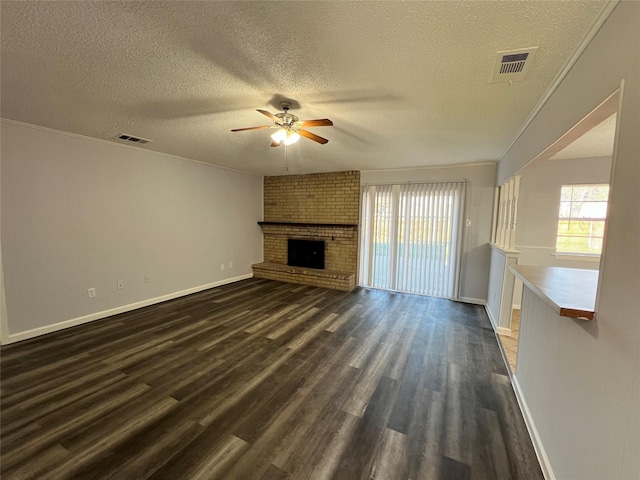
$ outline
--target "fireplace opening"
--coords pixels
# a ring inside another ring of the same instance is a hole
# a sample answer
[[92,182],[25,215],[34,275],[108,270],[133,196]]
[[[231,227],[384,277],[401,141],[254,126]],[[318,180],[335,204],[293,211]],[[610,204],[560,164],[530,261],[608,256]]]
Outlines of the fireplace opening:
[[324,269],[325,257],[324,253],[325,249],[325,242],[321,240],[310,240],[288,239],[288,266],[294,266],[305,267],[317,269]]

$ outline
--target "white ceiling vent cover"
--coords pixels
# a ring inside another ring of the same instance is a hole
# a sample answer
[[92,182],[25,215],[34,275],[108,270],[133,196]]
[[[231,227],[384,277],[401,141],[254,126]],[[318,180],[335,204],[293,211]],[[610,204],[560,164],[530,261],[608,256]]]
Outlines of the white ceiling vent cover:
[[538,48],[539,47],[530,47],[526,48],[507,51],[501,51],[497,52],[496,61],[490,83],[507,83],[523,81],[532,63]]
[[118,134],[117,139],[122,140],[129,142],[138,144],[140,145],[149,143],[151,140],[133,136],[128,134],[123,133],[119,135]]

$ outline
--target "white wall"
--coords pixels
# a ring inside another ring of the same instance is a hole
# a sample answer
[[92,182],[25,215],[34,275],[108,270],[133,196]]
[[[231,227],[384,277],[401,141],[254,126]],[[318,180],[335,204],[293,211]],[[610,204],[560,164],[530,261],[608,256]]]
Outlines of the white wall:
[[489,245],[495,184],[496,164],[480,164],[472,166],[468,165],[456,167],[411,169],[376,171],[361,171],[361,184],[371,184],[413,182],[428,182],[468,180],[470,183],[467,190],[467,207],[466,218],[471,220],[471,227],[464,227],[464,246],[462,263],[460,295],[464,301],[483,302],[487,299],[488,280],[490,260],[490,249]]
[[[518,204],[518,220],[515,249],[521,252],[518,263],[524,265],[553,266],[571,268],[598,269],[600,263],[595,259],[581,260],[577,257],[573,258],[556,258],[555,252],[558,216],[561,188],[565,184],[609,183],[611,164],[611,157],[594,157],[590,158],[550,160],[534,162],[525,168],[520,183],[520,192]],[[519,308],[522,291],[522,282],[516,279],[514,298],[514,305]]]
[[500,334],[511,334],[512,303],[511,301],[514,297],[514,276],[509,267],[516,265],[517,261],[517,255],[513,252],[504,250],[496,245],[492,245],[491,250],[491,262],[489,274],[488,297],[486,308],[487,313],[496,332]]
[[[107,315],[120,309],[221,283],[251,274],[250,263],[262,261],[262,234],[257,222],[262,216],[262,178],[135,148],[15,123],[2,121],[1,241],[9,336],[12,341]],[[97,298],[89,299],[86,290],[91,287],[97,288]],[[117,291],[117,280],[125,280],[125,290]]]
[[[638,421],[640,370],[640,213],[640,160],[640,2],[622,1],[615,9],[545,105],[500,162],[498,168],[498,182],[517,172],[528,162],[561,136],[624,83],[618,122],[617,144],[614,153],[606,244],[600,270],[600,285],[595,322],[586,322],[562,318],[564,335],[562,341],[570,343],[573,361],[554,363],[556,375],[564,381],[561,391],[554,391],[552,385],[520,382],[516,370],[515,383],[519,396],[531,406],[529,424],[535,430],[536,425],[553,425],[549,431],[540,432],[538,447],[545,450],[555,478],[591,480],[640,478],[640,425]],[[528,370],[531,378],[543,370],[544,358],[529,356],[517,367]],[[523,324],[519,342],[526,349],[533,340],[528,338]],[[546,341],[558,341],[551,332],[545,330]],[[563,402],[555,401],[557,396],[563,396]]]
[[515,245],[522,246],[552,247],[555,252],[557,227],[561,188],[563,184],[588,183],[609,183],[611,164],[611,157],[597,157],[592,158],[549,160],[532,163],[522,172],[523,176],[520,181],[520,193],[518,203],[518,221]]
[[504,285],[504,273],[506,266],[506,257],[492,249],[491,256],[491,260],[489,276],[488,296],[486,306],[488,314],[495,329],[499,326],[499,317],[502,295],[502,288]]

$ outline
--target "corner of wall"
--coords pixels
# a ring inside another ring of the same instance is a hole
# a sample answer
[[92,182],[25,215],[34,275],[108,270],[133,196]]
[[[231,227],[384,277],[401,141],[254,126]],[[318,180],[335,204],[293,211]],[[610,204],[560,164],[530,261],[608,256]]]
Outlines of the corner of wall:
[[0,247],[0,344],[4,345],[5,344],[9,343],[8,321],[6,305],[6,301],[4,279],[2,257]]
[[545,480],[556,480],[551,464],[548,458],[543,444],[528,406],[524,395],[521,389],[516,376],[512,374],[511,379],[511,384],[513,389],[519,406],[524,418],[526,426],[533,443],[534,449],[544,476]]
[[490,307],[488,303],[485,303],[484,307],[491,324],[493,328],[494,332],[497,331],[497,323],[495,317],[491,311]]

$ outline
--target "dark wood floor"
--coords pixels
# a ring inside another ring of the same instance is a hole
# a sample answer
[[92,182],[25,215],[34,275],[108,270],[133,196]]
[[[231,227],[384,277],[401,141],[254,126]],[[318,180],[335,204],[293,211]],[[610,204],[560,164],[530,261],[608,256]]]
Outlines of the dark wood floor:
[[51,479],[383,479],[542,479],[542,474],[515,399],[494,333],[482,308],[439,299],[364,289],[350,293],[251,279],[2,348],[1,479]]

